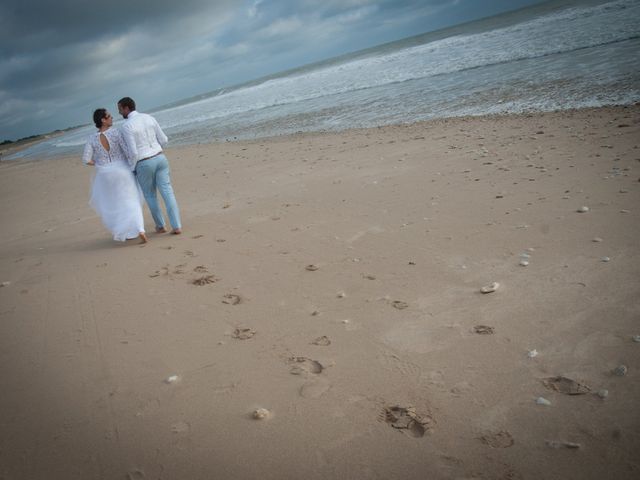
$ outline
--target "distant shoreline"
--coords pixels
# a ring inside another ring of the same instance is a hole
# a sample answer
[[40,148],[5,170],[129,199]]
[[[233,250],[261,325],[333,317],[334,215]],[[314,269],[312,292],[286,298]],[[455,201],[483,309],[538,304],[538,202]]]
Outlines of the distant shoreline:
[[[412,122],[400,122],[375,126],[359,127],[353,127],[340,130],[301,130],[296,132],[258,137],[213,137],[206,142],[186,143],[172,141],[173,136],[168,132],[169,140],[168,149],[186,148],[198,145],[212,145],[230,143],[261,141],[269,141],[275,139],[287,139],[301,135],[310,136],[327,135],[381,129],[379,128],[418,126],[435,126],[443,123],[472,121],[476,120],[483,121],[501,119],[517,119],[527,117],[533,117],[544,118],[545,116],[559,114],[573,115],[581,112],[589,114],[597,113],[608,114],[636,109],[640,104],[634,103],[625,105],[613,105],[563,109],[548,111],[536,111],[512,113],[492,113],[480,115],[469,115],[434,118]],[[22,140],[6,145],[0,146],[0,162],[37,161],[43,157],[29,156],[7,159],[11,155],[48,139],[58,137],[80,126],[71,129],[63,130],[41,135],[34,138]],[[65,152],[59,152],[58,154],[46,155],[47,159],[60,159],[78,156],[80,153],[72,154]]]
[[52,138],[62,135],[68,131],[59,131],[50,133],[39,135],[26,139],[20,140],[6,144],[0,146],[0,161],[3,161],[4,157],[11,155],[43,141]]

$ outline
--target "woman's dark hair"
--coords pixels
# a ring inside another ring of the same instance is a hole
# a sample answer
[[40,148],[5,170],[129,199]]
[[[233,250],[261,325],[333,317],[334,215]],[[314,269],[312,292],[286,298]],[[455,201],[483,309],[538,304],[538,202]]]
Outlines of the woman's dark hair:
[[108,111],[104,108],[99,108],[94,111],[93,116],[93,120],[97,128],[101,128],[102,126],[102,119],[106,117],[106,112]]

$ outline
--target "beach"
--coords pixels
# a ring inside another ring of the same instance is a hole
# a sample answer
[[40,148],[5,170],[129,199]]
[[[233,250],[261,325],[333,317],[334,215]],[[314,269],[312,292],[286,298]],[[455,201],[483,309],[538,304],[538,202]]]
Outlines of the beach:
[[[328,133],[305,133],[262,139],[167,148],[185,233],[157,235],[145,205],[148,245],[114,243],[88,204],[91,171],[77,157],[0,162],[2,220],[0,266],[0,352],[5,384],[0,400],[0,477],[10,479],[440,479],[637,478],[640,473],[640,373],[639,273],[640,195],[640,109],[639,105],[516,115],[467,117]],[[495,292],[480,292],[496,281]]]

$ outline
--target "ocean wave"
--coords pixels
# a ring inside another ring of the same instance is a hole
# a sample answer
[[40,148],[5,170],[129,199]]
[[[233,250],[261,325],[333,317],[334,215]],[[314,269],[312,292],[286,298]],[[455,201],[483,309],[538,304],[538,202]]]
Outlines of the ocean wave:
[[168,128],[178,127],[210,121],[248,112],[354,91],[439,75],[453,74],[471,69],[553,55],[625,41],[640,37],[640,23],[634,20],[640,17],[640,4],[633,0],[620,0],[606,4],[590,7],[573,8],[549,14],[511,26],[480,33],[455,36],[381,55],[372,56],[278,78],[272,78],[264,82],[224,93],[157,114]]

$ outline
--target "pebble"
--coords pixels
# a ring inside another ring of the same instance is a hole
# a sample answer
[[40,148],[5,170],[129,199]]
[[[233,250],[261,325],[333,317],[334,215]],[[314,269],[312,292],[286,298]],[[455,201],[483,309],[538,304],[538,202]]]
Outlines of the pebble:
[[612,259],[609,258],[611,257],[605,256],[601,258],[601,261],[604,262],[608,262]]
[[620,365],[614,369],[613,372],[616,376],[624,376],[627,374],[628,370],[627,366],[623,365]]
[[267,409],[263,408],[259,408],[255,410],[254,410],[252,414],[252,417],[257,420],[267,419],[270,415],[270,411]]
[[639,343],[640,343],[640,335],[634,335],[632,338],[634,342]]
[[597,392],[597,394],[598,396],[603,399],[608,397],[609,391],[606,389],[602,389]]
[[592,242],[599,243],[603,242],[603,239],[599,237],[594,237],[592,240]]
[[536,358],[534,357],[538,356],[538,351],[535,349],[532,350],[527,352],[529,353],[527,354],[529,358]]
[[485,286],[480,289],[481,293],[485,294],[494,292],[499,288],[500,284],[497,282],[493,282],[492,284]]
[[530,258],[530,254],[525,252],[526,253],[521,253],[520,256],[522,258]]
[[629,210],[625,209],[623,209],[619,211],[621,212],[619,213],[629,213]]
[[5,281],[0,284],[0,287],[7,287],[12,283],[9,281]]
[[165,383],[170,384],[177,382],[179,378],[177,375],[171,375],[165,379]]
[[524,259],[519,262],[520,267],[521,266],[525,266],[525,267],[529,265],[529,261]]
[[345,298],[346,296],[345,292],[341,292],[337,293],[337,298]]
[[583,213],[589,212],[590,208],[586,206],[582,206],[576,210],[578,211],[576,212]]
[[540,405],[549,406],[551,405],[551,402],[545,398],[543,397],[538,397],[536,400],[536,404]]

